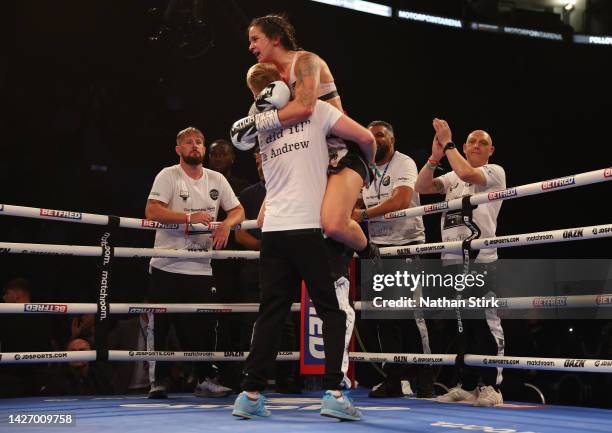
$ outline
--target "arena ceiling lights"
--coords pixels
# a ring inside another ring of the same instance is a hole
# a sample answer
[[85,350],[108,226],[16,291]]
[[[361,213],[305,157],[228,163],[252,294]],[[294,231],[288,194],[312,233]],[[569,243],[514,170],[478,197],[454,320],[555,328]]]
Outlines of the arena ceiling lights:
[[[517,27],[508,27],[491,24],[472,22],[465,22],[459,19],[426,14],[402,9],[397,9],[397,16],[398,18],[436,25],[455,28],[467,28],[476,31],[484,31],[488,32],[509,34],[556,41],[563,41],[563,35],[559,33],[548,32],[532,29]],[[310,0],[316,2],[386,17],[393,17],[393,8],[389,6],[372,2],[357,0]],[[577,34],[573,36],[573,42],[581,44],[608,45],[612,45],[612,36],[604,36]]]
[[385,5],[377,3],[367,1],[355,0],[311,0],[316,2],[345,8],[376,15],[388,17],[392,17],[392,7]]

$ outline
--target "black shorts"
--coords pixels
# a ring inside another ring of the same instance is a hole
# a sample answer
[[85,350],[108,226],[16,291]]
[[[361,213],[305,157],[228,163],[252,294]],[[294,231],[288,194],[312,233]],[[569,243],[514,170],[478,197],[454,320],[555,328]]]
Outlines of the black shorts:
[[369,185],[372,179],[371,171],[367,162],[361,150],[358,145],[350,141],[346,141],[348,151],[338,162],[336,166],[330,164],[328,167],[328,175],[336,174],[346,168],[353,170],[360,176],[367,185]]

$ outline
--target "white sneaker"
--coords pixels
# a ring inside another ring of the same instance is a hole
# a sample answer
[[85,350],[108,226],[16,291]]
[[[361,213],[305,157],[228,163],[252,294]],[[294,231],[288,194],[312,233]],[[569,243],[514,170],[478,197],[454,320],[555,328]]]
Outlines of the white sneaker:
[[404,395],[405,396],[409,396],[411,397],[415,395],[416,394],[412,391],[410,382],[407,380],[401,380],[401,384],[402,392]]
[[472,391],[467,391],[461,388],[461,384],[457,386],[452,388],[445,394],[437,397],[436,401],[441,403],[462,402],[469,402],[473,403],[477,400],[479,391],[477,387]]
[[167,387],[161,383],[155,382],[151,385],[148,396],[149,399],[166,399],[167,397]]
[[211,379],[207,378],[197,385],[194,391],[194,395],[200,397],[225,397],[233,393],[233,390],[220,384],[216,379]]
[[498,405],[503,404],[503,398],[501,392],[497,391],[491,386],[482,386],[478,388],[479,392],[478,397],[473,404],[474,406],[487,407],[492,407]]

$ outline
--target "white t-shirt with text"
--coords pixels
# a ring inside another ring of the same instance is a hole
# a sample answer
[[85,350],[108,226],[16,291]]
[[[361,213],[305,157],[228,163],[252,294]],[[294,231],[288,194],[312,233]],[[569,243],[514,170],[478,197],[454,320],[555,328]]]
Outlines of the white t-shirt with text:
[[328,151],[326,136],[343,113],[327,103],[317,100],[314,112],[310,118],[289,127],[260,134],[259,140],[263,171],[266,182],[266,210],[262,232],[291,230],[321,227],[320,212],[327,183]]

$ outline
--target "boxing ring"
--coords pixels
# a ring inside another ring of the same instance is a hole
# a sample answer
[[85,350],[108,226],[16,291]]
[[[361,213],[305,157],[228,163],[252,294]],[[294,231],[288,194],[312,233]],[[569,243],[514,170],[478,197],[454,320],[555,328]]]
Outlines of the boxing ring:
[[[248,352],[226,352],[130,351],[108,350],[104,343],[109,314],[232,313],[257,311],[258,304],[131,304],[106,302],[110,297],[110,265],[115,258],[152,257],[232,258],[257,259],[260,253],[251,251],[184,251],[143,248],[113,247],[112,229],[118,227],[152,230],[188,230],[184,225],[159,223],[138,219],[0,204],[0,216],[12,216],[109,226],[101,238],[100,246],[54,245],[0,242],[0,254],[37,254],[100,257],[100,284],[97,303],[52,303],[0,304],[0,314],[97,314],[96,328],[99,344],[95,351],[0,353],[0,363],[19,363],[91,361],[237,361],[246,359]],[[526,432],[612,432],[612,410],[537,404],[507,403],[491,408],[479,408],[459,403],[440,404],[430,399],[396,398],[390,399],[370,399],[362,388],[351,393],[364,416],[361,422],[333,426],[337,430],[425,432],[466,430],[503,433]],[[212,400],[177,394],[163,402],[147,400],[145,396],[73,397],[53,398],[37,397],[0,400],[0,431],[19,431],[7,421],[10,414],[72,414],[79,429],[95,432],[107,431],[111,425],[121,422],[121,427],[136,431],[175,431],[180,422],[180,431],[199,431],[207,427],[216,431],[243,428],[230,414],[234,397]],[[269,420],[248,423],[250,431],[286,431],[289,423],[292,430],[325,431],[331,421],[318,416],[320,393],[307,393],[297,397],[270,393],[267,403],[273,414]],[[612,373],[612,360],[524,357],[465,354],[465,365],[536,370]],[[473,240],[469,247],[473,250],[586,240],[612,237],[612,223]],[[467,200],[472,205],[545,193],[612,180],[612,167],[472,196]],[[350,352],[351,362],[388,362],[408,364],[453,365],[458,361],[455,354],[368,353]],[[424,244],[415,246],[381,248],[382,256],[417,255],[446,252],[461,254],[466,244],[458,241]],[[466,205],[466,199],[457,199],[386,214],[386,219],[411,217],[458,209]],[[550,308],[612,307],[612,293],[607,294],[566,296],[562,307],[552,299]],[[538,297],[500,298],[500,309],[529,308]],[[295,361],[300,359],[300,352],[278,352],[278,361]],[[201,232],[209,232],[216,227],[214,223],[189,228]],[[18,425],[29,432],[42,428],[42,424]],[[233,229],[255,228],[255,221],[246,221]],[[356,302],[355,310],[368,309],[367,303]],[[568,231],[580,233],[580,237],[564,236]],[[298,311],[301,304],[294,304],[291,310]]]

